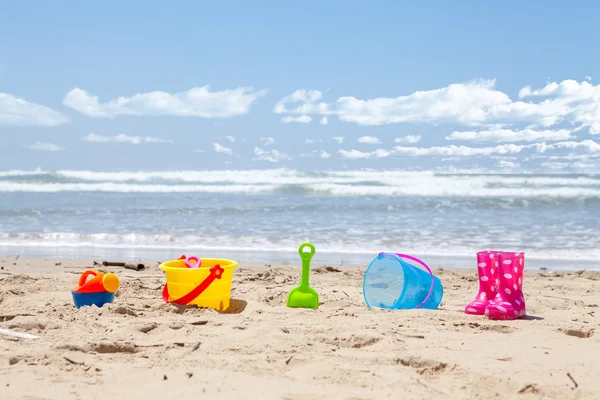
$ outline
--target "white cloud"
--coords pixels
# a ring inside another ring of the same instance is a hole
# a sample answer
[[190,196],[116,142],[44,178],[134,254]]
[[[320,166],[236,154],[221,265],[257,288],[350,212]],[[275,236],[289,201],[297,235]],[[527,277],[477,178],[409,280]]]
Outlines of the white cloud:
[[581,170],[588,171],[596,167],[596,164],[592,163],[577,162],[573,163],[551,162],[545,162],[540,165],[542,168],[556,170],[556,171],[565,170]]
[[231,148],[228,148],[218,143],[213,143],[213,148],[215,152],[225,154],[230,156],[233,155],[233,152]]
[[502,169],[515,169],[519,167],[520,166],[519,163],[507,160],[499,160],[496,164],[496,166]]
[[337,151],[339,155],[340,154],[342,158],[347,159],[366,159],[381,158],[385,158],[389,156],[390,152],[386,150],[382,149],[378,149],[374,151],[370,152],[364,152],[352,149],[353,150],[345,150],[341,149]]
[[408,135],[404,137],[399,137],[395,139],[395,143],[406,143],[413,144],[418,142],[421,140],[421,136],[419,135]]
[[381,144],[381,142],[379,138],[371,136],[364,136],[362,137],[361,137],[357,140],[359,143],[368,144]]
[[262,136],[260,139],[263,143],[263,145],[267,146],[271,145],[275,143],[275,140],[271,137],[263,138]]
[[208,86],[192,88],[186,91],[174,94],[158,91],[136,94],[131,97],[120,97],[110,100],[106,103],[100,103],[98,96],[93,96],[78,87],[68,92],[63,101],[64,105],[90,117],[99,118],[114,118],[121,115],[144,116],[152,116],[165,115],[181,117],[226,118],[247,114],[250,108],[258,99],[267,93],[263,90],[256,90],[250,87],[240,87],[235,89],[211,92]]
[[330,154],[323,150],[321,150],[320,153],[320,158],[324,159],[328,159],[330,158]]
[[438,89],[419,91],[403,96],[388,98],[359,99],[349,96],[339,98],[335,101],[327,103],[323,101],[323,94],[317,90],[299,90],[277,102],[274,112],[280,114],[293,114],[330,116],[335,114],[340,120],[363,125],[378,125],[396,123],[456,124],[470,126],[496,127],[500,124],[507,125],[522,124],[530,128],[538,126],[549,128],[561,123],[569,123],[576,126],[574,130],[586,129],[592,134],[600,134],[600,85],[594,85],[587,81],[565,80],[559,83],[555,82],[549,83],[541,89],[534,90],[529,86],[524,86],[518,93],[519,100],[513,100],[506,94],[496,89],[495,80],[479,80],[466,83],[456,83]]
[[226,136],[225,139],[226,139],[230,142],[232,143],[236,142],[236,138],[232,136]]
[[542,122],[546,122],[545,126],[550,126],[564,120],[580,125],[576,130],[587,128],[591,134],[600,134],[600,85],[594,85],[588,82],[579,82],[572,80],[566,80],[559,83],[554,82],[547,84],[543,89],[533,90],[528,86],[524,87],[519,93],[520,98],[536,97],[547,98],[539,103],[526,103],[535,105],[534,110],[536,110],[538,115],[544,115],[549,116]]
[[305,144],[306,144],[323,143],[323,139],[313,140],[308,138],[306,139],[305,140]]
[[64,148],[52,143],[41,142],[37,141],[28,147],[29,149],[39,151],[45,151],[54,152],[64,150]]
[[592,153],[600,153],[600,144],[590,140],[585,140],[580,142],[570,141],[559,142],[548,145],[544,142],[530,144],[526,145],[506,144],[500,145],[493,147],[479,147],[457,146],[453,145],[445,146],[436,146],[427,148],[419,147],[407,147],[397,146],[393,148],[393,153],[410,156],[427,156],[460,157],[483,156],[517,154],[525,150],[529,150],[541,153],[562,149],[573,150],[580,149]]
[[546,130],[538,131],[527,128],[522,130],[500,129],[494,129],[482,131],[456,131],[447,136],[445,140],[456,140],[490,142],[531,142],[543,140],[552,141],[567,140],[573,138],[571,131],[566,129],[554,130]]
[[[290,95],[285,97],[276,103],[273,112],[277,114],[281,114],[291,112],[298,114],[303,114],[314,113],[316,102],[322,98],[322,93],[317,90],[298,90]],[[286,104],[300,104],[292,111],[291,111],[286,108]]]
[[458,156],[463,157],[499,154],[512,154],[521,152],[524,147],[512,144],[507,144],[494,147],[484,147],[476,148],[465,146],[457,146],[453,145],[445,146],[436,146],[427,148],[419,147],[407,147],[397,146],[393,148],[394,153],[410,156],[436,156],[453,157]]
[[292,123],[310,123],[312,120],[311,116],[303,115],[299,117],[292,117],[288,116],[281,119],[281,122],[285,124]]
[[592,80],[591,76],[585,76],[585,78],[587,81],[591,81]]
[[[506,94],[495,90],[495,81],[488,80],[466,83],[452,84],[445,88],[416,92],[407,96],[402,96],[394,98],[378,98],[367,100],[362,100],[349,96],[338,98],[335,103],[330,104],[320,101],[324,95],[318,90],[299,90],[279,101],[274,109],[275,113],[338,115],[342,121],[352,122],[362,125],[378,125],[403,122],[426,122],[431,123],[454,122],[479,122],[485,118],[486,110],[491,107],[511,103],[510,99]],[[296,107],[288,109],[285,105],[293,105]]]
[[342,158],[349,159],[365,159],[370,158],[370,153],[368,152],[364,152],[357,150],[345,150],[341,149],[337,151],[341,156]]
[[132,144],[151,143],[167,143],[170,142],[159,138],[149,137],[129,136],[124,134],[120,134],[115,136],[103,136],[91,133],[81,139],[84,141],[99,143],[128,143]]
[[328,123],[328,118],[326,117],[322,117],[320,120],[320,124],[323,125],[327,125]]
[[590,153],[580,154],[576,154],[570,153],[572,154],[560,155],[532,155],[529,159],[535,159],[552,160],[557,161],[555,160],[568,161],[588,161],[594,158],[599,158],[600,154]]
[[0,125],[42,126],[55,126],[70,123],[70,118],[59,112],[47,107],[34,103],[29,102],[25,100],[6,93],[0,93]]
[[580,142],[572,141],[568,141],[555,143],[550,145],[546,145],[545,143],[535,144],[535,147],[538,152],[544,152],[550,150],[564,149],[573,150],[578,149],[582,149],[591,153],[596,153],[600,152],[600,144],[592,140],[585,140]]
[[283,160],[287,160],[291,158],[287,154],[274,149],[270,150],[265,150],[258,147],[254,147],[254,153],[256,157],[254,160],[266,161],[274,163],[277,163]]
[[344,140],[344,137],[333,137],[333,138],[338,144],[342,144]]

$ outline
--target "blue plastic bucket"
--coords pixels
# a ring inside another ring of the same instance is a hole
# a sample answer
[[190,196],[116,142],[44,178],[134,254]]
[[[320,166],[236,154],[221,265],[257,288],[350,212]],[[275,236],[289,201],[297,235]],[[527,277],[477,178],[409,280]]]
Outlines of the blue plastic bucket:
[[[443,287],[439,278],[435,277],[432,271],[424,262],[410,255],[391,253],[380,253],[369,265],[365,273],[363,284],[363,296],[368,308],[403,309],[412,309],[416,308],[435,309],[440,305],[443,295]],[[408,262],[407,260],[420,264],[426,271]]]
[[113,303],[115,294],[116,293],[112,292],[82,293],[72,292],[73,299],[76,307],[79,308],[83,306],[89,306],[96,305],[97,307],[101,307],[107,303]]

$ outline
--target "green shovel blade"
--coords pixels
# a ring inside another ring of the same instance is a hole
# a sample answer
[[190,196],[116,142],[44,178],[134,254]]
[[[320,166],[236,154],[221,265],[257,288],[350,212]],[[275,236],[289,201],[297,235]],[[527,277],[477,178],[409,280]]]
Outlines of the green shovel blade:
[[[318,293],[311,287],[309,285],[310,261],[315,253],[315,247],[310,243],[305,243],[300,246],[298,251],[302,261],[302,267],[301,284],[290,292],[288,296],[287,305],[288,307],[299,308],[306,308],[317,309],[319,304]],[[311,251],[309,252],[303,252],[304,247],[309,247]]]

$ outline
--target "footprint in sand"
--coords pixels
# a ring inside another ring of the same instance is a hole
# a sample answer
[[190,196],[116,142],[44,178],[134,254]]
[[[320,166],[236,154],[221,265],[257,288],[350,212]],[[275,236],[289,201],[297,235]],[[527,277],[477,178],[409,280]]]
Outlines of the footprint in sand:
[[371,346],[381,341],[382,339],[381,337],[361,335],[352,335],[348,337],[337,337],[333,339],[324,337],[319,340],[322,344],[323,343],[335,346],[339,348],[354,348],[358,349]]
[[101,354],[127,353],[136,353],[137,351],[135,345],[131,343],[121,342],[113,342],[106,341],[90,345],[90,351],[94,351]]
[[592,337],[594,333],[594,329],[576,328],[562,328],[558,330],[558,331],[565,334],[569,336],[580,338],[588,338]]
[[477,329],[481,331],[489,331],[501,333],[512,333],[517,331],[518,329],[516,328],[504,325],[482,325],[478,323],[469,323],[468,326],[472,328]]
[[410,357],[406,358],[401,358],[394,360],[398,363],[406,367],[414,368],[418,374],[431,377],[437,377],[444,373],[448,367],[449,364],[433,360],[416,357]]

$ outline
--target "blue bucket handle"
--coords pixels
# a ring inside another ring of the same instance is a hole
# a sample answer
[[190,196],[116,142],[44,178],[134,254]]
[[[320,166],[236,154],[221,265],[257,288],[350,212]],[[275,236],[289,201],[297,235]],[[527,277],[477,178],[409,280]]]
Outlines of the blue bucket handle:
[[[422,303],[415,307],[415,309],[417,309],[423,306],[429,299],[433,292],[434,286],[435,284],[434,275],[432,271],[428,265],[419,259],[415,257],[406,254],[396,253],[392,253],[401,258],[405,258],[416,262],[423,266],[429,273],[431,276],[431,286],[429,292],[425,298],[422,302]],[[378,254],[381,255],[386,253],[382,252]]]

